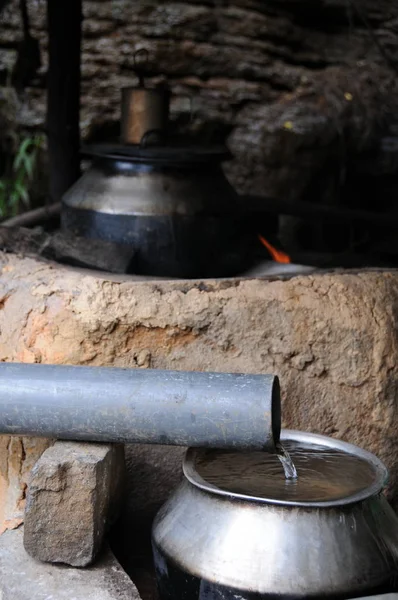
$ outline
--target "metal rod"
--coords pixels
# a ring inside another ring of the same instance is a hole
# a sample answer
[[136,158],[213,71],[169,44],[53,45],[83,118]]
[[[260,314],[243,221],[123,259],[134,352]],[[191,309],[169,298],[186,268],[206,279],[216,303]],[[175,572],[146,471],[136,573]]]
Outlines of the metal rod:
[[247,449],[274,449],[280,437],[281,417],[279,382],[277,377],[269,375],[230,374],[129,369],[0,363],[0,433],[60,439],[205,447]]
[[80,135],[79,116],[80,112],[81,64],[82,14],[82,0],[47,0],[48,44],[49,64],[47,80],[47,120],[49,175],[49,193],[51,202],[59,202],[64,194],[80,176]]
[[61,209],[61,203],[54,203],[35,209],[23,213],[5,220],[0,223],[0,227],[31,227],[44,221],[46,221],[59,216]]

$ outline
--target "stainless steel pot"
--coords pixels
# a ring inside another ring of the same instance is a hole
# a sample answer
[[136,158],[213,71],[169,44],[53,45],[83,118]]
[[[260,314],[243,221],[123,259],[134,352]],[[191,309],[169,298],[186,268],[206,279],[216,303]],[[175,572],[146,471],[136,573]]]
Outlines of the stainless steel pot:
[[247,259],[240,243],[243,227],[233,208],[239,198],[223,173],[220,163],[230,156],[224,148],[164,147],[122,146],[101,145],[88,148],[84,151],[93,161],[92,165],[63,198],[62,227],[74,235],[130,245],[136,251],[132,272],[139,274],[178,277],[205,277],[233,275],[245,269]]
[[186,278],[203,278],[235,275],[246,270],[252,261],[247,243],[243,216],[238,211],[238,195],[223,173],[222,162],[232,157],[225,147],[205,147],[184,143],[173,136],[169,121],[169,113],[171,92],[165,83],[155,88],[148,88],[144,81],[144,72],[149,53],[143,48],[134,54],[134,70],[139,80],[139,86],[122,89],[121,122],[121,144],[103,144],[86,147],[82,153],[91,159],[92,165],[63,197],[61,221],[63,229],[79,237],[100,239],[130,246],[132,250],[132,261],[127,272],[143,275]]
[[225,491],[203,480],[195,469],[195,462],[202,451],[189,449],[185,458],[183,483],[158,514],[153,527],[153,545],[159,590],[162,600],[241,600],[265,598],[349,598],[382,591],[391,591],[396,582],[398,558],[398,519],[381,492],[387,480],[387,470],[376,457],[354,446],[322,436],[284,430],[281,439],[319,445],[351,454],[363,459],[371,464],[374,475],[372,484],[354,495],[328,502],[287,502],[250,497]]

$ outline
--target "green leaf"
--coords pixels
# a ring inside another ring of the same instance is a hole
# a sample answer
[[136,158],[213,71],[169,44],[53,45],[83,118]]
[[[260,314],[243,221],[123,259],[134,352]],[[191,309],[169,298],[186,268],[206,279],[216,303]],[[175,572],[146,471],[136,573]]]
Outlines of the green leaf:
[[5,175],[0,181],[0,216],[8,216],[11,214],[16,214],[22,202],[27,208],[30,204],[30,183],[33,179],[36,167],[37,159],[40,149],[45,142],[45,136],[41,135],[36,135],[23,139],[19,144],[18,150],[6,168]]
[[29,200],[30,200],[28,191],[27,189],[22,182],[18,181],[17,181],[15,185],[15,188],[20,198],[23,202],[25,206],[29,206]]
[[27,155],[25,157],[24,155],[23,163],[25,167],[25,169],[29,179],[32,179],[34,167],[35,158],[32,154],[31,156]]
[[27,155],[28,150],[32,142],[32,138],[26,138],[21,144],[14,160],[13,166],[14,170],[16,170],[20,168],[25,160],[25,158]]
[[24,139],[20,146],[18,154],[26,155],[29,149],[33,142],[33,139],[29,137],[25,139]]

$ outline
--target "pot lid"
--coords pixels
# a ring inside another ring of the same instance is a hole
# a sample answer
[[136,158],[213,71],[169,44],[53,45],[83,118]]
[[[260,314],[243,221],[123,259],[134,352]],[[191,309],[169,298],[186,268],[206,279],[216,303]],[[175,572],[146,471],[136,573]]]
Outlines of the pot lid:
[[220,163],[233,157],[226,147],[222,146],[178,145],[149,146],[137,145],[107,144],[95,144],[83,147],[81,151],[82,155],[90,157],[122,161],[133,162],[164,164],[179,166],[183,166],[197,164]]
[[241,452],[220,450],[192,449],[188,450],[184,463],[184,474],[191,483],[205,491],[234,498],[279,505],[327,508],[355,503],[379,493],[386,484],[388,475],[387,469],[381,461],[372,454],[350,444],[319,435],[283,430],[281,437],[283,447],[289,454],[297,471],[297,478],[287,479],[281,463],[286,461],[286,457],[279,458],[277,453],[259,452]]

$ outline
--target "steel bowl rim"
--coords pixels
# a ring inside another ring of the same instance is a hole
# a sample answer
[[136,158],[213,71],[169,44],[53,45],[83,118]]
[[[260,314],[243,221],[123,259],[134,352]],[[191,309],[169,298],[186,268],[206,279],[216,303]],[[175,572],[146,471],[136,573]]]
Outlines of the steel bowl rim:
[[387,483],[388,479],[388,470],[382,461],[373,454],[355,445],[323,435],[284,429],[281,433],[281,441],[289,440],[323,445],[327,448],[339,449],[349,454],[354,455],[367,461],[373,466],[375,473],[374,483],[356,493],[341,499],[326,501],[304,501],[282,500],[258,497],[226,491],[207,482],[199,475],[195,468],[195,458],[204,449],[188,448],[183,461],[183,472],[186,479],[195,487],[207,493],[239,501],[247,501],[264,504],[289,507],[318,508],[329,508],[345,506],[358,503],[380,493]]

